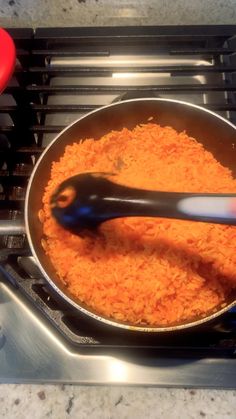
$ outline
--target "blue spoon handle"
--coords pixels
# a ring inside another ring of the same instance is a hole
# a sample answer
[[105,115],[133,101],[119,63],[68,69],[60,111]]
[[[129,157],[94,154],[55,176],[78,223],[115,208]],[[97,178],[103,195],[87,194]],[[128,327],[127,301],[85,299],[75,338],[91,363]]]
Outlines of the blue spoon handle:
[[123,193],[108,197],[103,198],[107,218],[112,218],[132,216],[145,216],[184,219],[209,222],[236,225],[236,194],[224,194],[220,195],[214,194],[171,193],[167,192],[146,191],[135,189],[124,188]]
[[236,194],[210,194],[178,193],[145,190],[128,187],[114,183],[108,179],[100,176],[96,176],[92,174],[81,174],[68,179],[62,183],[51,199],[52,213],[60,225],[78,234],[82,228],[95,228],[101,223],[115,218],[136,216],[145,217],[156,217],[191,220],[233,225],[236,225]]

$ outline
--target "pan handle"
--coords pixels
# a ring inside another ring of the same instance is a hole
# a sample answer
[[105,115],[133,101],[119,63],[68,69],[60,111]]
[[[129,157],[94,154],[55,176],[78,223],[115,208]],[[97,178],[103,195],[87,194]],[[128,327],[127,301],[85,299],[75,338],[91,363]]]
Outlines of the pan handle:
[[8,220],[10,221],[1,220],[0,223],[0,236],[5,235],[16,235],[25,234],[25,228],[24,221],[22,220]]

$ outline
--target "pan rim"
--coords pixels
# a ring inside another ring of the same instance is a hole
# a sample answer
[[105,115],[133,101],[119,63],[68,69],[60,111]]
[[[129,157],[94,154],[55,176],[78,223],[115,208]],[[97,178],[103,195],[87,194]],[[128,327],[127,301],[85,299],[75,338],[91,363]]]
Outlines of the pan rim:
[[57,293],[61,298],[79,311],[88,316],[108,325],[117,327],[123,329],[141,332],[160,333],[170,332],[188,329],[205,324],[217,318],[236,305],[236,301],[234,301],[217,311],[205,317],[185,323],[181,324],[166,326],[153,326],[131,325],[127,323],[123,323],[109,318],[104,317],[81,306],[74,300],[64,293],[55,283],[46,272],[39,259],[35,250],[34,245],[31,239],[30,229],[28,220],[29,218],[29,209],[28,204],[32,184],[38,168],[42,160],[49,150],[63,134],[77,123],[93,114],[101,111],[107,108],[122,106],[122,104],[133,102],[153,101],[160,102],[169,102],[186,106],[191,107],[211,115],[221,120],[235,130],[236,130],[236,126],[225,118],[208,109],[192,103],[175,99],[159,98],[150,98],[138,98],[125,100],[100,107],[92,111],[77,119],[63,129],[52,141],[45,149],[38,160],[32,172],[28,183],[25,200],[24,213],[25,228],[30,249],[36,261],[41,272],[49,284]]

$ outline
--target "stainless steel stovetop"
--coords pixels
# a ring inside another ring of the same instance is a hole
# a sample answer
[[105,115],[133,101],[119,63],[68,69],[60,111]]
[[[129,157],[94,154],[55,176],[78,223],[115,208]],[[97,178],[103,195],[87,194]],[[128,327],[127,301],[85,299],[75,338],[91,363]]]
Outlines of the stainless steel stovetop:
[[[16,71],[9,87],[0,98],[0,220],[21,218],[27,180],[34,164],[43,149],[62,128],[88,111],[105,104],[131,97],[152,96],[181,99],[203,105],[215,110],[232,121],[236,122],[235,75],[236,27],[134,28],[121,28],[39,29],[34,33],[30,30],[11,30],[17,46],[18,60]],[[236,388],[236,311],[229,312],[218,323],[192,333],[181,333],[171,336],[146,336],[111,330],[93,320],[82,317],[73,312],[53,295],[41,275],[29,251],[25,237],[4,236],[0,244],[0,382],[52,382],[98,384],[123,384],[196,387]]]
[[1,301],[1,313],[2,333],[0,337],[0,368],[1,382],[15,383],[30,382],[52,382],[90,384],[116,384],[172,386],[214,387],[235,388],[235,358],[230,359],[205,357],[188,358],[188,354],[183,357],[169,357],[155,354],[155,350],[146,353],[141,350],[127,351],[127,349],[111,352],[101,353],[97,350],[91,351],[77,350],[69,345],[41,315],[16,291],[4,282],[0,285]]

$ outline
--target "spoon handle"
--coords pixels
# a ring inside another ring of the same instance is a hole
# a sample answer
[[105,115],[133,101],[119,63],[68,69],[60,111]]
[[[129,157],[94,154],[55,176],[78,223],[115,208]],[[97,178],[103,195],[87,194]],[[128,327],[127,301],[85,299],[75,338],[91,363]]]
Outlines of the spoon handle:
[[236,194],[216,194],[169,192],[157,191],[133,188],[115,183],[100,175],[96,176],[93,174],[81,174],[70,178],[63,182],[51,198],[51,206],[52,214],[59,224],[68,229],[74,233],[79,234],[82,229],[93,229],[98,227],[102,223],[111,219],[118,218],[139,216],[140,217],[155,217],[191,220],[232,225],[236,225]]
[[109,206],[110,218],[133,216],[145,216],[169,218],[192,220],[224,224],[236,225],[236,194],[204,194],[182,193],[160,192],[121,187],[113,196],[103,198]]

